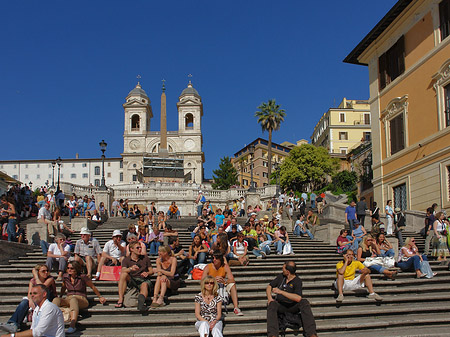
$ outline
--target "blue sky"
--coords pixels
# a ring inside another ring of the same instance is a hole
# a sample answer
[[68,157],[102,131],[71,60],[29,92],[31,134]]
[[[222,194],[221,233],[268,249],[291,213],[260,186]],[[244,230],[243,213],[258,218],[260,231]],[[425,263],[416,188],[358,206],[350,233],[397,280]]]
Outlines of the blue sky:
[[1,160],[71,158],[78,152],[81,159],[101,156],[98,144],[103,138],[108,144],[107,157],[118,157],[123,149],[123,131],[124,117],[122,105],[128,93],[136,84],[136,75],[141,74],[141,83],[151,100],[155,116],[151,122],[151,130],[159,130],[161,79],[165,79],[167,88],[168,130],[176,130],[178,124],[176,103],[191,74],[193,84],[202,97],[204,108],[202,124],[205,158],[205,177],[210,179],[222,156],[230,156],[257,137],[267,138],[256,121],[254,113],[261,102],[274,98],[286,110],[287,116],[279,131],[274,134],[274,142],[309,140],[315,125],[323,113],[340,102],[342,98],[368,99],[368,72],[366,67],[346,64],[341,61],[388,11],[395,4],[395,0],[295,1],[271,1],[267,0],[227,1],[202,0],[196,1],[25,1],[0,1],[0,37],[2,45],[0,56],[0,88],[3,144]]

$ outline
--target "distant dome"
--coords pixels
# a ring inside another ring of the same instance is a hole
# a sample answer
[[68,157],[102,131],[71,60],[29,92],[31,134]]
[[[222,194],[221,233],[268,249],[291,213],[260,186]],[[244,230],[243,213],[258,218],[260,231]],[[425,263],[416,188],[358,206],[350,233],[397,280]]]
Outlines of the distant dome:
[[197,90],[194,88],[193,87],[191,82],[189,82],[187,88],[184,89],[181,94],[180,97],[187,95],[192,95],[197,97],[200,98],[200,96]]
[[134,89],[129,92],[128,96],[143,96],[148,98],[147,94],[146,93],[142,88],[139,82],[138,83]]

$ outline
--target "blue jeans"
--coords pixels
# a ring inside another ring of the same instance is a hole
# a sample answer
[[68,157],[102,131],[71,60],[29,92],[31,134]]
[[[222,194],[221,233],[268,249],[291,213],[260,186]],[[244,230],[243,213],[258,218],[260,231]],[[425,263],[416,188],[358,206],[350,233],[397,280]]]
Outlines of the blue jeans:
[[69,208],[69,221],[71,221],[71,219],[75,217],[75,215],[76,209],[74,208]]
[[201,216],[202,215],[202,211],[203,205],[198,205],[197,208],[197,216]]
[[8,321],[8,323],[13,323],[19,328],[21,324],[26,316],[28,312],[29,306],[29,300],[27,299],[23,299],[17,307],[15,311],[11,317]]
[[395,255],[395,253],[393,249],[390,249],[386,251],[381,249],[380,252],[381,254],[380,255],[384,257],[386,256],[389,257],[394,257]]
[[276,241],[275,243],[275,247],[278,254],[279,253],[281,254],[283,250],[285,243],[285,242],[280,241]]
[[161,242],[153,241],[150,244],[150,248],[149,255],[158,255],[158,250],[162,243]]
[[17,221],[16,219],[8,219],[7,232],[8,237],[8,241],[16,241],[16,235],[15,228]]
[[[398,262],[398,267],[402,269],[404,271],[411,271],[412,269],[415,270],[413,271],[420,270],[420,263],[421,261],[419,256],[417,255],[415,255],[411,257],[406,261],[402,261]],[[426,261],[427,261],[427,259],[426,255],[422,255],[423,260]]]
[[270,247],[271,241],[267,240],[260,244],[260,248],[262,252],[263,251],[266,255],[269,255],[271,251]]
[[[350,248],[352,249],[355,254],[356,254],[359,246],[360,242],[362,242],[363,238],[355,238],[353,243]],[[351,237],[352,239],[354,238],[352,237]]]
[[168,211],[167,214],[170,218],[171,217],[174,215],[176,216],[176,218],[180,217],[180,212],[179,210],[175,213],[170,212],[172,211]]
[[206,253],[204,252],[202,252],[197,254],[197,259],[189,259],[190,263],[190,265],[187,274],[189,274],[193,269],[196,264],[198,264],[205,263],[206,259]]
[[369,267],[370,270],[378,273],[382,274],[386,268],[380,265],[373,265]]
[[273,240],[273,236],[271,234],[267,233],[266,232],[267,241],[272,242]]
[[314,208],[312,209],[316,208],[315,201],[316,200],[311,200],[311,208]]
[[353,231],[354,227],[354,221],[357,219],[348,219],[349,227],[349,233],[347,234],[351,235]]
[[49,245],[50,244],[45,241],[46,240],[42,240],[41,239],[40,244],[42,251],[43,255],[45,255],[46,256],[48,251]]

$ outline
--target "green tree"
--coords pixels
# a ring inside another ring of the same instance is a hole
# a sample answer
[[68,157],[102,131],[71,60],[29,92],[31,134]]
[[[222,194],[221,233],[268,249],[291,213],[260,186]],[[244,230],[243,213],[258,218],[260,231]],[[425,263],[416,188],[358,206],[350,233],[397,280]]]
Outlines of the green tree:
[[308,144],[303,144],[303,145],[295,147],[291,150],[288,157],[286,158],[281,166],[280,179],[281,186],[299,191],[305,191],[309,185],[314,190],[321,184],[325,182],[328,176],[333,176],[339,168],[339,160],[335,158],[331,158],[326,149],[322,147],[318,147]]
[[358,180],[357,174],[353,171],[344,170],[335,174],[332,179],[332,185],[331,187],[333,192],[349,192],[353,191],[357,188],[356,184]]
[[238,175],[236,170],[233,166],[229,157],[227,155],[220,160],[219,169],[213,171],[213,177],[214,183],[212,183],[212,187],[215,189],[225,190],[230,188],[230,186],[238,184]]
[[272,169],[272,132],[278,130],[286,115],[285,110],[280,108],[282,107],[276,104],[275,99],[270,99],[267,103],[263,102],[258,108],[259,110],[255,112],[255,117],[258,117],[258,122],[261,126],[263,131],[268,131],[269,135],[268,144],[268,175],[270,178]]

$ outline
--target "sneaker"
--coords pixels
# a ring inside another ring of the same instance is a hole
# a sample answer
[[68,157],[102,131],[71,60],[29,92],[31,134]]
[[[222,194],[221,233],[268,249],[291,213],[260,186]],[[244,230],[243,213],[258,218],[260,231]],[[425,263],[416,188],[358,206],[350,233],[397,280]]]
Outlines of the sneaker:
[[69,334],[75,333],[76,332],[76,328],[74,327],[69,327],[66,333]]
[[255,257],[258,259],[262,259],[263,258],[261,254],[260,256]]
[[376,293],[371,293],[373,294],[369,294],[368,297],[370,299],[375,299],[377,301],[381,301],[383,300],[381,296]]
[[192,280],[192,275],[193,274],[189,273],[187,279],[188,280]]
[[18,328],[16,324],[11,322],[6,322],[8,323],[0,323],[0,330],[7,331],[5,332],[13,333],[17,332]]
[[262,258],[265,259],[266,257],[266,253],[263,251],[261,251]]
[[238,308],[234,308],[234,314],[238,316],[242,316],[244,315],[240,309]]
[[343,302],[344,298],[345,297],[341,294],[340,293],[336,299],[336,302]]

